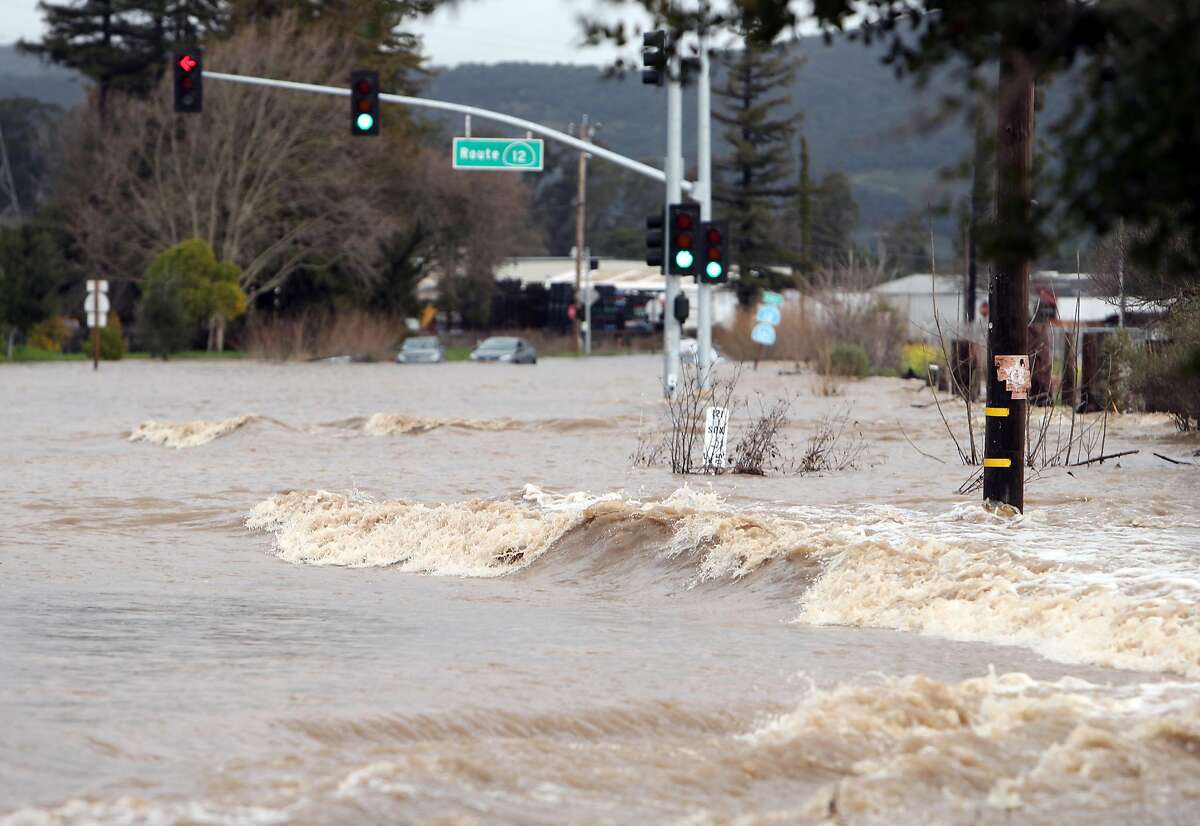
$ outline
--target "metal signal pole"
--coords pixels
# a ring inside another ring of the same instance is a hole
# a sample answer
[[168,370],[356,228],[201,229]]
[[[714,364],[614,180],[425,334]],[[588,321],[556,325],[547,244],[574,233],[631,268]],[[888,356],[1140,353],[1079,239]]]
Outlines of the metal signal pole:
[[[1028,303],[1029,255],[1010,240],[996,252],[989,294],[986,427],[983,494],[985,501],[1009,505],[1021,511],[1024,507],[1024,466],[1027,395],[1030,384],[1028,349]],[[1001,59],[999,81],[996,216],[1000,231],[1017,239],[1031,230],[1031,177],[1034,124],[1034,75],[1027,59],[1016,49],[1010,49]]]
[[[581,152],[579,156],[576,213],[575,298],[577,307],[581,297],[581,284],[584,268],[584,250],[586,211],[586,189],[588,152]],[[588,122],[588,117],[585,113],[581,119],[579,138],[590,143],[592,131]],[[580,313],[576,312],[573,322],[573,329],[577,352],[581,350],[582,344],[580,333],[581,327]]]
[[[711,121],[710,74],[709,58],[704,33],[700,32],[699,41],[699,72],[697,117],[698,141],[698,154],[697,193],[701,210],[701,222],[712,221]],[[712,347],[712,288],[701,276],[698,280],[697,299],[698,325],[697,338],[701,385],[705,390],[711,385]]]
[[[681,202],[682,194],[682,100],[681,61],[678,53],[672,53],[668,61],[667,84],[667,151],[664,168],[666,179],[664,213],[664,261],[669,263],[672,259],[673,252],[670,248],[670,223],[666,208],[669,204]],[[666,274],[666,282],[664,314],[664,371],[663,384],[665,397],[673,399],[680,374],[680,348],[681,324],[674,317],[675,298],[680,292],[680,277]]]

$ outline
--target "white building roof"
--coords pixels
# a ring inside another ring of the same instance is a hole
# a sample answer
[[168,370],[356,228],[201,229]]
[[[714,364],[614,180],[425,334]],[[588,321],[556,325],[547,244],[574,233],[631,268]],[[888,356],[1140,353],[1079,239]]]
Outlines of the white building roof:
[[[888,295],[925,295],[955,293],[961,293],[965,283],[964,275],[935,275],[923,273],[918,273],[885,282],[873,288],[872,292]],[[986,287],[986,278],[982,281]]]
[[[665,291],[665,279],[658,267],[647,266],[643,261],[628,259],[601,259],[597,270],[591,271],[591,282],[595,285],[610,285],[621,291]],[[549,284],[575,282],[575,262],[573,258],[559,257],[541,258],[516,258],[505,261],[496,271],[496,279],[516,279],[524,284],[533,283]],[[692,282],[685,280],[684,287]]]

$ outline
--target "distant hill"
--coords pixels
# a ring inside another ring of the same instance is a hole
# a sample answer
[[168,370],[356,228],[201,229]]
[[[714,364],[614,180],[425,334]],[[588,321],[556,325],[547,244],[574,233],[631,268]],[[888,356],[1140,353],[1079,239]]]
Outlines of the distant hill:
[[70,107],[81,101],[84,94],[84,85],[79,76],[72,72],[43,62],[34,57],[18,53],[14,44],[0,45],[0,98],[17,97],[29,97],[66,107]]
[[[819,38],[805,38],[790,47],[804,60],[791,91],[793,112],[803,113],[802,128],[808,138],[815,174],[841,170],[851,176],[865,229],[877,227],[926,202],[938,183],[937,169],[962,159],[969,150],[968,137],[959,126],[919,135],[914,127],[918,113],[934,112],[947,86],[935,81],[925,91],[917,91],[911,82],[897,82],[890,68],[880,63],[878,48],[845,41],[827,45]],[[527,63],[506,63],[491,65],[463,65],[437,71],[425,94],[430,97],[496,109],[563,129],[585,112],[601,125],[596,139],[617,151],[660,165],[665,145],[665,90],[642,85],[636,74],[613,80],[594,67]],[[685,90],[685,152],[695,161],[695,90]],[[714,153],[722,154],[721,126],[714,123]],[[716,65],[714,85],[720,82],[721,68]],[[461,120],[448,118],[458,130]]]
[[[921,113],[934,112],[949,84],[935,78],[925,90],[917,90],[911,81],[896,81],[890,67],[881,64],[879,47],[841,40],[827,45],[818,37],[800,39],[790,46],[803,61],[791,91],[793,111],[803,115],[802,128],[808,138],[815,175],[838,170],[850,174],[861,215],[860,235],[865,239],[875,230],[946,191],[937,171],[964,159],[969,149],[968,135],[958,122],[930,133],[919,133],[915,126]],[[612,149],[661,166],[665,145],[665,90],[643,85],[636,74],[610,79],[598,67],[531,63],[463,64],[453,68],[435,69],[423,96],[494,109],[563,129],[586,113],[599,127],[596,140]],[[0,47],[0,98],[23,95],[70,107],[82,99],[84,86],[75,74],[17,53],[12,45]],[[685,90],[685,150],[691,165],[695,158],[695,93]],[[461,117],[427,115],[461,135]],[[714,153],[719,156],[725,151],[718,124],[714,124]],[[1061,95],[1050,94],[1047,105],[1051,112],[1062,111]],[[938,233],[945,237],[950,225],[943,220]],[[475,120],[477,134],[490,126]],[[720,82],[721,67],[716,65],[714,85]],[[509,133],[506,127],[494,126],[498,133]]]

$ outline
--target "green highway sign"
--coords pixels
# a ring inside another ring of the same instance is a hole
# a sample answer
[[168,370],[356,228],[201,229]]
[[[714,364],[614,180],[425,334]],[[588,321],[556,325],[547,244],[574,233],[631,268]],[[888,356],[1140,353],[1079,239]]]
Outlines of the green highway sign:
[[480,170],[496,170],[541,171],[543,167],[543,139],[507,139],[455,137],[453,143],[452,165],[454,169]]

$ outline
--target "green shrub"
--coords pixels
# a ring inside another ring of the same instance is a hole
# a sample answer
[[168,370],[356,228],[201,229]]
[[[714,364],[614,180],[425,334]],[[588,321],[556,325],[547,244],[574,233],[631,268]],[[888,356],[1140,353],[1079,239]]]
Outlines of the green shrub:
[[1165,346],[1144,349],[1133,356],[1128,385],[1130,391],[1139,397],[1147,410],[1170,413],[1180,431],[1200,430],[1200,299],[1193,299],[1173,306],[1167,325],[1168,341]]
[[1136,353],[1129,331],[1122,329],[1104,337],[1099,382],[1101,386],[1098,391],[1103,399],[1107,399],[1107,405],[1115,405],[1118,411],[1126,411],[1130,409],[1130,383],[1132,379],[1134,361]]
[[70,337],[70,329],[62,316],[55,315],[33,325],[30,331],[28,343],[30,347],[57,353],[62,352],[63,346]]
[[147,280],[139,308],[138,327],[142,344],[151,355],[165,360],[171,353],[185,349],[191,341],[194,325],[189,319],[185,308],[181,276],[168,274],[162,277]]
[[108,317],[108,323],[100,332],[100,359],[105,360],[121,360],[127,351],[127,344],[124,336],[121,322],[116,313],[111,313]]
[[841,343],[834,346],[830,354],[830,371],[833,375],[857,377],[861,378],[867,376],[870,370],[870,360],[864,348],[858,345]]

